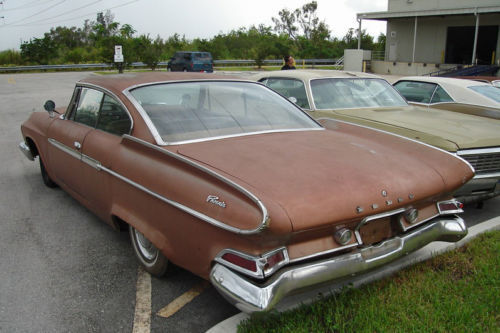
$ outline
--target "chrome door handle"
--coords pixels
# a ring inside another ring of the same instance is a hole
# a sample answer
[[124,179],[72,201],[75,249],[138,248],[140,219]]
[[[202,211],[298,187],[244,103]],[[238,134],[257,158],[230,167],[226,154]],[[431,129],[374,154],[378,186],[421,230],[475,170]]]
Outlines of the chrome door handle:
[[81,143],[77,141],[74,142],[74,147],[78,150],[82,149],[81,148]]

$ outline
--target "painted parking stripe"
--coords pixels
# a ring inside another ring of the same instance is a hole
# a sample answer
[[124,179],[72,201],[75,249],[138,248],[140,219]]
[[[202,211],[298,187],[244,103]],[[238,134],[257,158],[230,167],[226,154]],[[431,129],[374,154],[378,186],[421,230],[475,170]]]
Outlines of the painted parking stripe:
[[136,300],[135,313],[134,318],[133,333],[150,333],[151,319],[151,275],[147,272],[140,266],[138,270],[138,277],[136,287]]
[[173,315],[183,307],[193,300],[193,299],[199,295],[206,289],[211,285],[207,281],[203,281],[198,284],[185,293],[178,297],[165,307],[160,310],[156,315],[167,318]]

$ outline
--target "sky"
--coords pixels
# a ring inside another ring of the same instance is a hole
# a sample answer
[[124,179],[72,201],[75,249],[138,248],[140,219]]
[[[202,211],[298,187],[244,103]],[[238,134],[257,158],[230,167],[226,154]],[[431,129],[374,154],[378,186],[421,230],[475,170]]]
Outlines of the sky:
[[[272,17],[278,17],[279,11],[285,8],[291,11],[301,7],[312,0],[178,0],[82,0],[78,1],[64,0],[0,0],[0,51],[8,49],[19,50],[21,43],[34,38],[39,38],[52,27],[61,26],[75,26],[81,28],[86,18],[94,22],[98,12],[104,12],[109,9],[114,16],[114,20],[122,24],[131,24],[137,35],[148,34],[154,39],[159,35],[163,40],[176,33],[189,39],[200,38],[208,39],[220,33],[226,33],[239,28],[262,24],[273,26]],[[358,28],[356,13],[386,11],[388,0],[318,0],[317,16],[328,25],[333,37],[342,38],[350,28]],[[375,38],[381,33],[386,33],[386,22],[364,20],[362,28]]]

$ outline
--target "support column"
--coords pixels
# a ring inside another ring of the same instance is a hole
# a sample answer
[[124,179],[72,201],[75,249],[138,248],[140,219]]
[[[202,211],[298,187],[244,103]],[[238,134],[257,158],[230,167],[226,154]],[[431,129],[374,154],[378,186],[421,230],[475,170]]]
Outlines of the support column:
[[412,63],[416,62],[415,61],[416,43],[417,34],[418,18],[419,17],[415,16],[414,27],[414,33],[413,46],[412,59]]
[[479,13],[476,12],[475,14],[476,18],[475,33],[474,38],[474,42],[472,58],[471,62],[472,64],[476,64],[477,60],[476,58],[477,46],[478,33],[480,17]]
[[358,49],[361,49],[361,31],[362,23],[362,19],[358,19],[359,24],[358,33]]

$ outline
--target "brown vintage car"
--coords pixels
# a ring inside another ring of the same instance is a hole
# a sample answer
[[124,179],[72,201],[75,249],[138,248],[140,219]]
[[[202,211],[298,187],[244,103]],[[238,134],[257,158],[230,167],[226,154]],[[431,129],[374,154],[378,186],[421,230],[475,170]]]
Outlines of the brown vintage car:
[[292,103],[261,84],[212,74],[164,73],[144,73],[112,76],[93,76],[77,83],[69,106],[65,109],[55,109],[52,101],[44,105],[49,112],[34,112],[21,127],[24,140],[19,147],[31,161],[38,156],[43,181],[50,187],[59,186],[116,229],[128,227],[135,254],[148,271],[159,276],[165,274],[169,261],[211,281],[215,288],[238,308],[247,312],[268,310],[288,293],[328,282],[383,265],[433,241],[457,241],[466,235],[467,229],[463,220],[454,214],[462,211],[460,203],[452,199],[452,192],[473,177],[473,169],[461,159],[441,150],[381,131],[333,120],[323,122],[330,130],[326,130]]

